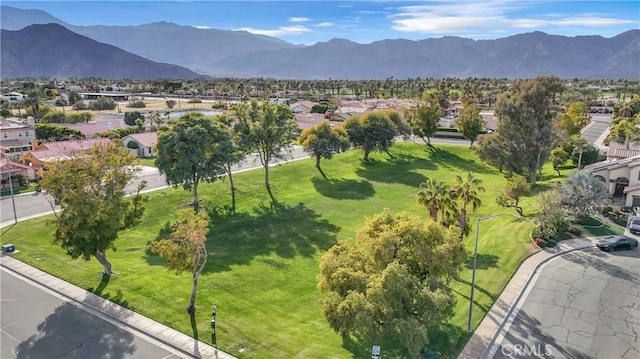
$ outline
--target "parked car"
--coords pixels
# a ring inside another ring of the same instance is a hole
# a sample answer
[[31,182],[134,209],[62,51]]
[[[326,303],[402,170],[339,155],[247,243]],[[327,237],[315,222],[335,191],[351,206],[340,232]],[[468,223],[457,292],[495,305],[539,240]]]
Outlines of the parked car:
[[629,231],[633,234],[640,234],[640,217],[633,217],[630,222],[629,225]]
[[599,249],[611,252],[621,249],[627,249],[632,250],[638,247],[638,240],[630,237],[624,236],[609,236],[597,241],[596,245]]

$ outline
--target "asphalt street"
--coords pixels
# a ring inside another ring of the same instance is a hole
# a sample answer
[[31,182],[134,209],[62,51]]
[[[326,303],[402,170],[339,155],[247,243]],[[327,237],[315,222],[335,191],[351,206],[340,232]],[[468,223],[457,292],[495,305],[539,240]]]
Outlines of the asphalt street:
[[115,359],[138,358],[142,359],[153,358],[173,359],[186,356],[170,348],[141,333],[134,332],[129,328],[98,313],[90,313],[73,302],[45,288],[18,277],[10,271],[0,266],[1,304],[0,308],[1,342],[0,357],[4,359],[71,358],[111,358]]
[[517,314],[501,341],[494,358],[546,358],[597,359],[606,358],[635,359],[640,358],[640,250],[606,253],[594,248],[570,253],[558,257],[545,264],[523,303],[519,304]]

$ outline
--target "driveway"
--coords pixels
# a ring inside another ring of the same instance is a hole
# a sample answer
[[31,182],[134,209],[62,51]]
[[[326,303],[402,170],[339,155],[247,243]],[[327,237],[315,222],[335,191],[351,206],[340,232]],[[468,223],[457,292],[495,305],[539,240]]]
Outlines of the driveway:
[[575,251],[553,259],[544,266],[519,309],[515,318],[510,324],[505,335],[496,341],[500,344],[494,358],[563,358],[588,359],[613,358],[636,359],[640,357],[640,250],[622,251],[611,253],[602,252],[594,248],[581,251]]

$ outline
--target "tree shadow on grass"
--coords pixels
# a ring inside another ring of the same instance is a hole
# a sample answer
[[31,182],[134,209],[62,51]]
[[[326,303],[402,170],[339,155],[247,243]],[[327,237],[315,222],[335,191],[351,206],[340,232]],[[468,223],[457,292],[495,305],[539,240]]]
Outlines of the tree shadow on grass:
[[[445,322],[444,324],[428,329],[429,342],[424,349],[440,353],[441,357],[454,357],[459,353],[466,343],[470,335],[460,327],[446,323]],[[381,346],[381,358],[407,358],[410,356],[397,338],[386,338],[379,340],[374,340],[353,335],[342,337],[343,347],[352,354],[354,358],[370,359],[372,346],[377,345]]]
[[442,149],[437,147],[429,147],[426,151],[429,155],[429,159],[439,167],[457,169],[463,172],[482,173],[486,173],[486,174],[498,172],[496,169],[483,163],[466,158],[463,158],[454,153]]
[[[477,253],[476,265],[476,269],[487,269],[493,267],[498,267],[498,261],[499,257],[493,254],[489,254]],[[473,254],[471,254],[465,264],[465,268],[472,269],[473,267]]]
[[379,340],[374,340],[355,335],[342,336],[342,344],[343,348],[352,353],[352,358],[359,359],[370,359],[371,357],[372,346],[377,345],[381,347],[381,358],[403,358],[408,357],[408,353],[403,348],[399,340],[394,338],[386,338]]
[[460,352],[468,340],[471,334],[466,332],[463,328],[449,323],[445,323],[437,327],[432,329],[428,332],[429,342],[427,348],[433,351],[440,353],[441,357],[452,358],[456,357]]
[[[209,259],[203,273],[212,272],[228,271],[232,266],[249,264],[255,257],[274,254],[282,258],[290,259],[299,256],[310,258],[314,256],[319,252],[326,250],[337,242],[337,233],[339,228],[312,210],[299,203],[294,206],[276,202],[277,210],[273,211],[265,205],[260,205],[253,209],[253,213],[237,213],[231,216],[213,208],[209,210],[211,229],[207,239],[207,248],[209,255]],[[152,254],[147,251],[145,258],[150,265],[162,265],[165,261],[158,256]],[[283,270],[287,268],[286,264],[272,260],[267,263]]]
[[324,179],[316,177],[312,177],[312,182],[317,192],[326,197],[341,200],[360,200],[372,197],[376,193],[370,182],[366,181],[351,179]]
[[[476,283],[475,284],[475,290],[482,293],[488,297],[495,301],[496,297],[496,295],[481,287]],[[469,292],[471,287],[471,282],[468,281],[460,278],[454,280],[456,281],[465,284],[469,287]],[[460,295],[465,296],[467,296],[466,295],[459,293]],[[469,299],[469,296],[465,298]],[[487,309],[489,308],[484,308]]]
[[416,187],[427,179],[423,174],[416,172],[417,170],[436,169],[430,161],[409,156],[397,155],[396,157],[383,161],[372,159],[367,162],[363,161],[361,166],[355,170],[357,175],[371,181],[385,183],[399,183],[414,187]]

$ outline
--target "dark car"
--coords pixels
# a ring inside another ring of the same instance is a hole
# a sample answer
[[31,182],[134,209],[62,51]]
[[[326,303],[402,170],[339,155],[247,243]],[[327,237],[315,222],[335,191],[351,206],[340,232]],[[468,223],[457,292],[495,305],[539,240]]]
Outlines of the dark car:
[[640,234],[640,217],[633,217],[630,222],[629,225],[629,231],[633,234]]
[[627,249],[632,250],[638,247],[638,241],[633,238],[625,236],[609,236],[597,241],[596,245],[599,249],[607,251],[612,252],[619,249]]

